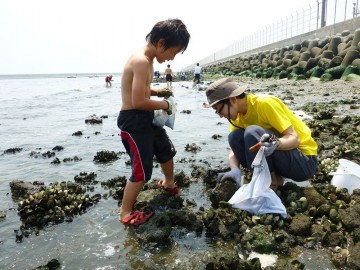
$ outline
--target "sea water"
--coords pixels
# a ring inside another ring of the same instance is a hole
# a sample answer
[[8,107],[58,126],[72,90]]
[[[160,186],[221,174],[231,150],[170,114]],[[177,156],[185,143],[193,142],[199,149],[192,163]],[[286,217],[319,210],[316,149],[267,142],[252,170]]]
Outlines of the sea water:
[[[32,269],[52,259],[58,259],[62,265],[62,269],[143,269],[150,265],[157,265],[162,269],[172,269],[196,258],[212,246],[204,235],[199,237],[192,233],[177,231],[172,237],[174,244],[167,250],[144,250],[133,232],[118,221],[118,208],[117,201],[110,198],[101,200],[84,214],[74,217],[73,222],[59,224],[47,227],[40,231],[39,235],[32,235],[20,243],[16,243],[14,230],[19,229],[21,222],[16,210],[18,205],[12,198],[9,184],[12,180],[33,181],[42,181],[47,185],[56,181],[73,181],[75,176],[83,172],[93,172],[97,174],[96,180],[105,181],[117,176],[130,176],[131,168],[125,164],[129,159],[127,155],[122,155],[119,160],[103,165],[94,163],[94,157],[98,151],[124,151],[116,121],[121,105],[120,76],[114,75],[112,87],[105,87],[105,74],[85,74],[73,76],[57,75],[0,76],[0,211],[6,214],[5,220],[0,222],[0,269]],[[175,157],[175,172],[184,171],[189,177],[191,172],[191,164],[180,160],[192,160],[205,168],[209,162],[213,166],[227,166],[227,155],[229,150],[227,142],[228,125],[226,119],[220,119],[212,109],[205,109],[202,105],[206,100],[204,91],[192,87],[192,82],[173,82],[173,90],[177,105],[174,130],[166,129],[175,146],[177,153]],[[197,204],[196,208],[203,207],[208,208],[210,204],[207,195],[202,192],[203,186],[200,181],[181,191],[183,197],[194,199]],[[55,154],[59,159],[79,157],[81,161],[64,163],[58,165],[50,164],[54,158],[33,157],[31,153],[44,153],[59,145],[65,149]],[[103,119],[103,123],[98,125],[85,124],[85,119],[94,114],[109,117]],[[197,154],[185,151],[186,144],[196,143],[202,149]],[[21,152],[14,154],[3,154],[7,148],[22,148]],[[160,168],[154,168],[153,178],[162,176]],[[93,193],[106,193],[98,183]],[[153,83],[152,88],[166,87],[164,83]],[[83,136],[72,136],[76,131],[81,131]],[[214,135],[221,135],[218,139],[211,138]]]

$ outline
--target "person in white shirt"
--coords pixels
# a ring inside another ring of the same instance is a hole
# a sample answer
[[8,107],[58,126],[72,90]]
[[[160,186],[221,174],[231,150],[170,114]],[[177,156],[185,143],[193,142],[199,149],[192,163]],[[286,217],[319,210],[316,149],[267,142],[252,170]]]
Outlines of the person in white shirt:
[[194,75],[195,75],[194,82],[196,81],[197,84],[201,83],[200,82],[201,66],[200,68],[199,64],[198,62],[195,68]]

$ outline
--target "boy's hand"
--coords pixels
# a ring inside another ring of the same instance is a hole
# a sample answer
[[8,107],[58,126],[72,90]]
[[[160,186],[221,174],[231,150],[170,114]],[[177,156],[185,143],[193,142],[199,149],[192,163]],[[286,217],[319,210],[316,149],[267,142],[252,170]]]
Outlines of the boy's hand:
[[173,96],[173,94],[172,90],[171,90],[168,88],[163,88],[158,90],[157,91],[157,96],[160,97],[169,98],[167,97]]
[[166,113],[169,115],[173,114],[172,113],[173,108],[175,101],[172,97],[168,97],[170,98],[165,98],[164,101],[166,101],[168,104],[168,109],[165,109]]

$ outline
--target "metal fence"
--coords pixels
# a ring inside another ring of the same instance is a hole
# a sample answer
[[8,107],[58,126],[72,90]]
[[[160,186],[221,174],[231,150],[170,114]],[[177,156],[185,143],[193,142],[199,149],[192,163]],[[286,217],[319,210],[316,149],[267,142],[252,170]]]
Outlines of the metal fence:
[[322,27],[330,25],[350,19],[351,19],[360,15],[359,11],[358,0],[353,1],[347,0],[323,0],[322,2],[316,0],[317,4],[297,12],[278,21],[226,47],[225,48],[210,55],[185,68],[184,71],[193,69],[197,63],[205,65],[228,58],[232,56],[258,48],[275,42],[283,40],[316,30]]

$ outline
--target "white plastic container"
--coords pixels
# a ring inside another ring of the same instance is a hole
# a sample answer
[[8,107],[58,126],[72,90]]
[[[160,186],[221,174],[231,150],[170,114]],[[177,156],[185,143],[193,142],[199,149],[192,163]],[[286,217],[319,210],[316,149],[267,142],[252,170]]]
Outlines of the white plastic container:
[[339,167],[338,167],[336,172],[332,173],[333,177],[331,181],[331,184],[337,187],[347,188],[350,195],[352,193],[354,189],[359,188],[360,188],[360,165],[357,164],[351,161],[344,159],[339,159]]

